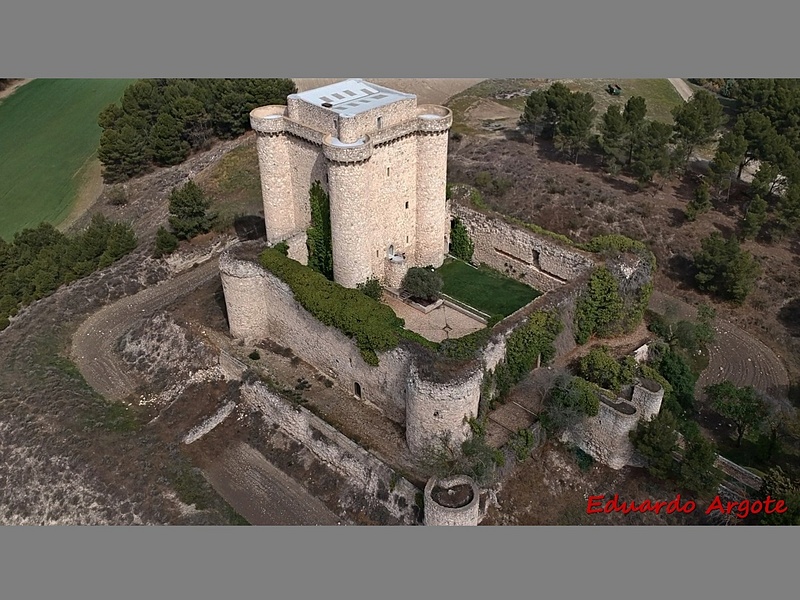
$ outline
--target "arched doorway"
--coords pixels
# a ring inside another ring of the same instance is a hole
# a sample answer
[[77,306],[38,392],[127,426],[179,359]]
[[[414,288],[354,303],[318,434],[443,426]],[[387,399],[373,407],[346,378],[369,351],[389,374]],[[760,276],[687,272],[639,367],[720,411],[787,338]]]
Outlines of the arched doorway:
[[362,391],[361,386],[359,382],[355,382],[354,385],[354,393],[357,398],[361,399],[362,395]]

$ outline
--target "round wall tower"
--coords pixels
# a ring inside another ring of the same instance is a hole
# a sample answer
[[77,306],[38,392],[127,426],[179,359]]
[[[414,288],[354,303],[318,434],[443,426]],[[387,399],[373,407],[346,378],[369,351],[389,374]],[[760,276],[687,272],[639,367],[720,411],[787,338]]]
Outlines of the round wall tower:
[[445,107],[430,105],[418,106],[417,163],[416,234],[416,265],[421,266],[431,265],[438,268],[443,262],[449,239],[449,218],[446,202],[446,186],[448,139],[448,132],[452,122],[452,112]]
[[642,420],[647,421],[659,413],[663,399],[664,394],[664,390],[662,386],[653,380],[642,378],[634,385],[632,397],[632,403],[637,407]]
[[478,369],[466,376],[455,380],[440,383],[428,380],[421,375],[416,365],[412,364],[410,371],[406,407],[406,440],[411,452],[418,455],[437,442],[444,436],[449,435],[451,444],[457,449],[471,434],[467,419],[477,416],[480,397],[480,389],[483,373]]
[[367,136],[352,144],[346,144],[329,135],[323,139],[323,151],[328,161],[328,182],[330,205],[334,280],[342,286],[352,288],[372,277],[372,265],[371,254],[374,250],[371,235],[373,230],[372,221],[374,211],[370,205],[370,179],[368,162],[372,154],[372,144]]
[[429,526],[477,526],[479,522],[479,506],[480,490],[471,478],[463,475],[459,475],[445,479],[430,478],[424,489],[424,525]]
[[265,272],[254,263],[238,259],[231,255],[231,250],[227,250],[220,255],[219,266],[231,336],[237,339],[243,340],[247,343],[267,337],[268,329],[268,314],[265,298]]
[[295,208],[293,202],[291,167],[288,141],[284,132],[286,107],[278,105],[255,108],[250,114],[250,122],[257,135],[256,145],[258,156],[266,229],[268,242],[272,244],[283,240],[295,233]]

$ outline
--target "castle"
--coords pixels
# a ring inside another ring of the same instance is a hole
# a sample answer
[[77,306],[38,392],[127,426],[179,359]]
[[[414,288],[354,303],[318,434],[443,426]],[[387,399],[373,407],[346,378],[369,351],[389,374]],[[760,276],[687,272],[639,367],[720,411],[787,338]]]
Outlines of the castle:
[[307,265],[306,231],[311,223],[309,189],[316,180],[329,195],[334,281],[351,289],[373,277],[389,287],[398,288],[409,266],[441,266],[449,245],[449,217],[445,197],[448,133],[452,123],[452,111],[440,105],[417,105],[417,97],[357,79],[351,79],[289,96],[286,105],[260,107],[251,112],[251,126],[256,132],[267,238],[268,243],[287,242],[291,257]]
[[[350,289],[374,277],[385,287],[398,289],[409,266],[441,266],[448,251],[451,217],[460,219],[474,244],[473,260],[526,281],[546,293],[492,327],[487,340],[470,361],[440,369],[436,357],[409,342],[379,354],[378,366],[366,363],[354,341],[335,328],[323,324],[300,305],[288,285],[257,262],[263,244],[248,242],[232,247],[221,256],[219,263],[231,336],[247,344],[266,339],[287,348],[357,398],[377,408],[386,418],[404,427],[407,448],[416,456],[445,436],[456,446],[471,435],[468,419],[477,416],[483,396],[495,393],[494,375],[505,360],[510,336],[538,311],[556,311],[565,326],[553,343],[559,356],[576,348],[572,322],[577,300],[584,292],[590,275],[600,264],[609,267],[626,287],[639,290],[652,275],[645,259],[630,253],[614,258],[592,253],[541,232],[507,222],[501,216],[479,211],[446,198],[447,149],[452,113],[445,106],[417,105],[416,97],[356,79],[289,96],[286,105],[260,107],[251,111],[251,124],[256,133],[268,245],[286,242],[289,257],[308,265],[307,233],[311,224],[310,187],[317,181],[329,195],[334,281]],[[635,461],[628,432],[659,411],[664,391],[657,383],[643,379],[618,398],[601,397],[600,413],[564,436],[615,470]],[[463,507],[429,517],[431,522],[454,523],[478,518],[473,492]],[[262,391],[271,400],[260,403],[265,415],[281,403],[280,398]],[[287,413],[276,414],[277,421],[285,421]]]

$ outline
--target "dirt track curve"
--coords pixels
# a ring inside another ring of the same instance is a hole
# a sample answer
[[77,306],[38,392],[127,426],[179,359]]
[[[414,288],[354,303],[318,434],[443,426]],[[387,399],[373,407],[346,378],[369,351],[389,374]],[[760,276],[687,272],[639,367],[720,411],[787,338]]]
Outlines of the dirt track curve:
[[690,86],[681,78],[668,78],[668,80],[682,97],[684,101],[687,101],[693,96],[694,92]]
[[218,260],[214,258],[205,263],[149,288],[104,307],[84,321],[74,335],[70,354],[86,380],[96,391],[107,398],[119,401],[130,395],[140,382],[116,355],[116,346],[119,339],[137,318],[148,316],[218,275]]
[[[698,396],[702,396],[702,389],[707,385],[720,382],[726,379],[740,386],[749,385],[767,394],[781,396],[787,394],[789,383],[788,372],[779,357],[769,348],[753,336],[731,323],[720,319],[714,319],[715,339],[709,349],[709,364],[697,382],[696,392]],[[683,318],[695,318],[698,311],[692,306],[674,297],[655,291],[651,297],[650,308],[663,314],[670,306]]]

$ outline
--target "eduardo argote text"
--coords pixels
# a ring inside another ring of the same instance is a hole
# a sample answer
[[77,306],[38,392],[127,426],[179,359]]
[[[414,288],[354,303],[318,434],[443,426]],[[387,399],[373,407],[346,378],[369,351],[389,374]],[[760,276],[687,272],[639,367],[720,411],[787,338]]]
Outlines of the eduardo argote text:
[[[621,501],[617,493],[612,498],[604,495],[593,495],[588,497],[586,514],[613,513],[644,513],[651,512],[657,514],[663,512],[667,514],[678,513],[690,514],[698,508],[696,502],[692,500],[683,500],[679,494],[673,499],[669,501],[655,501],[648,499],[640,502],[632,501]],[[706,515],[714,513],[728,515],[732,514],[741,519],[753,514],[763,514],[784,513],[788,510],[784,500],[777,500],[768,496],[764,499],[751,500],[747,499],[737,502],[725,501],[717,494],[705,510]]]

